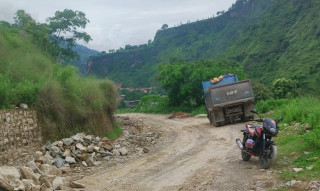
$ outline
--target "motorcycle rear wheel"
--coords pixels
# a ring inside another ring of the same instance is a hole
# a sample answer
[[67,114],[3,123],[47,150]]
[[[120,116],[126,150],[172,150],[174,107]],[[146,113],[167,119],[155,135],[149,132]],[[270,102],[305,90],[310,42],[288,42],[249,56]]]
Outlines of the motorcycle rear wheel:
[[266,152],[267,152],[266,154],[262,153],[259,156],[259,160],[260,166],[264,169],[268,169],[274,162],[276,158],[277,154],[277,147],[274,145],[270,145],[270,146],[266,148]]
[[241,155],[243,160],[246,161],[250,160],[251,156],[251,155],[243,151],[241,151]]

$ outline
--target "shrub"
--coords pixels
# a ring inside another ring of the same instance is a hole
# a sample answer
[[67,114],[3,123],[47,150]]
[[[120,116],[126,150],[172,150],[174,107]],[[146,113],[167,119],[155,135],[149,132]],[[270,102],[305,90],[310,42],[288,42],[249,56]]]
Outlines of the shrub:
[[0,74],[0,85],[1,83],[0,88],[0,109],[9,107],[9,90],[10,82],[8,78],[7,77],[7,76]]
[[279,99],[282,98],[293,98],[299,95],[298,94],[297,86],[296,82],[290,79],[282,78],[277,78],[279,79],[275,79],[272,84],[272,90],[275,98]]
[[253,90],[255,98],[256,103],[258,101],[265,100],[269,99],[273,97],[273,95],[270,89],[266,86],[260,83],[256,82],[254,83],[253,84]]

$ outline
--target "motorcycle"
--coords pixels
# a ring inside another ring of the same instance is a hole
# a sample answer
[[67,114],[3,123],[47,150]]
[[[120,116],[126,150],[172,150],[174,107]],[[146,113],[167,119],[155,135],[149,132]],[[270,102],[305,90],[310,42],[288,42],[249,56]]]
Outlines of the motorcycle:
[[237,144],[241,151],[242,160],[247,161],[253,156],[258,156],[260,165],[264,169],[269,168],[274,162],[276,158],[277,152],[277,148],[275,143],[272,138],[277,136],[279,128],[277,124],[284,118],[279,117],[276,121],[272,119],[268,118],[262,119],[258,112],[254,109],[252,109],[251,112],[256,114],[261,118],[256,120],[251,120],[253,121],[260,122],[264,123],[261,125],[255,126],[251,124],[246,124],[245,129],[240,131],[243,132],[243,137],[242,142],[239,138],[235,139]]

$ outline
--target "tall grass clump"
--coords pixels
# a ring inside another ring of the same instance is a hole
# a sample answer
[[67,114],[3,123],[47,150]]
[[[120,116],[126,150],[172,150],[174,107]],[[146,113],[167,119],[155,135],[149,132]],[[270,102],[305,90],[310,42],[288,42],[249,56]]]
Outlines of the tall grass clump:
[[258,101],[255,105],[255,109],[256,109],[261,113],[265,113],[271,110],[275,110],[280,108],[284,105],[288,103],[291,100],[285,99],[267,99],[269,100],[264,100]]

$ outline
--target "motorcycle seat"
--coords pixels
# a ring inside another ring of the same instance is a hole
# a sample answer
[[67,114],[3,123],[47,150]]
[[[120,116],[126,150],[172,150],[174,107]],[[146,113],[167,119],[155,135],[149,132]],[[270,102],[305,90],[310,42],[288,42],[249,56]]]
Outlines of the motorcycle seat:
[[250,124],[246,124],[246,126],[249,130],[249,128],[253,130],[254,130],[258,127],[260,126],[255,126]]

